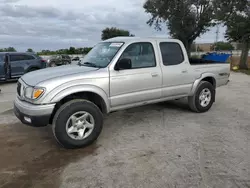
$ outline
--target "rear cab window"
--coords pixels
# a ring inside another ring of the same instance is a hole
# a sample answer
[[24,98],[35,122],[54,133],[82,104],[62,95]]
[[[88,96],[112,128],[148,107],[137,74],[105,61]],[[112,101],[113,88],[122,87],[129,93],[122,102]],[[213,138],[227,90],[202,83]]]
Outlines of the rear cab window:
[[160,47],[163,64],[166,66],[169,66],[181,64],[184,60],[184,57],[182,49],[179,43],[173,42],[160,42]]

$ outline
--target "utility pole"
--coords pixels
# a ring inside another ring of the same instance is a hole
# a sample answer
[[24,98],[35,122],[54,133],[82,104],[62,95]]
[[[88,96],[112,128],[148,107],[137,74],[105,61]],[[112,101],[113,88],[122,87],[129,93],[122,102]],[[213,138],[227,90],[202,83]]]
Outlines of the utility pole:
[[[216,34],[215,45],[216,43],[217,45],[217,43],[219,39],[219,35],[220,31],[219,32],[220,26],[218,23],[216,26]],[[214,44],[214,51],[216,51],[216,44],[215,46]]]

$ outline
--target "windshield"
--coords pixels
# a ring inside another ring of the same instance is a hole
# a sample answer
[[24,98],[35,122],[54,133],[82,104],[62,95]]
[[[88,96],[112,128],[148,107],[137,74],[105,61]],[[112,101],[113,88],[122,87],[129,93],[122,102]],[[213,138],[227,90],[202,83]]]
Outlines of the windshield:
[[119,50],[123,45],[125,43],[121,42],[102,42],[93,47],[93,49],[82,59],[80,63],[85,66],[90,66],[102,68],[107,67],[114,57]]

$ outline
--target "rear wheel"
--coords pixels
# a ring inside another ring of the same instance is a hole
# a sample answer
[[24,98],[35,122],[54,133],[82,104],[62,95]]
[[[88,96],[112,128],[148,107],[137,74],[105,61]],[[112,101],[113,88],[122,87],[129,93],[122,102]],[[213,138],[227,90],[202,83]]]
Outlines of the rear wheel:
[[56,139],[63,147],[68,148],[78,148],[87,146],[94,142],[97,139],[101,132],[103,124],[103,116],[99,108],[95,104],[91,102],[86,100],[77,99],[68,102],[61,106],[56,113],[53,120],[52,128],[54,135]]
[[52,62],[48,65],[51,67],[56,67],[57,66],[55,62]]
[[198,112],[200,113],[208,111],[212,106],[215,100],[215,90],[214,86],[210,83],[206,81],[202,81],[199,85],[197,90],[193,96],[188,97],[188,99],[189,107],[190,107],[192,111]]

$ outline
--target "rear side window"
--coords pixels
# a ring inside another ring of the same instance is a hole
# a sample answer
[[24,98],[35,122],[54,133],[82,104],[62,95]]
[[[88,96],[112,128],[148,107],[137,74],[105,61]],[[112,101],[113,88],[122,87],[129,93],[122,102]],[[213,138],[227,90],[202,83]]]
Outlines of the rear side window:
[[62,55],[62,58],[66,59],[70,59],[70,57],[66,55]]
[[178,43],[170,42],[161,42],[160,44],[160,48],[163,61],[163,63],[165,66],[176,65],[181,64],[184,60],[184,58],[182,50],[179,44]]
[[24,54],[18,54],[16,55],[11,55],[10,57],[10,61],[15,61],[30,60],[35,59],[33,56]]
[[22,56],[24,60],[29,60],[36,59],[31,55],[24,55]]

